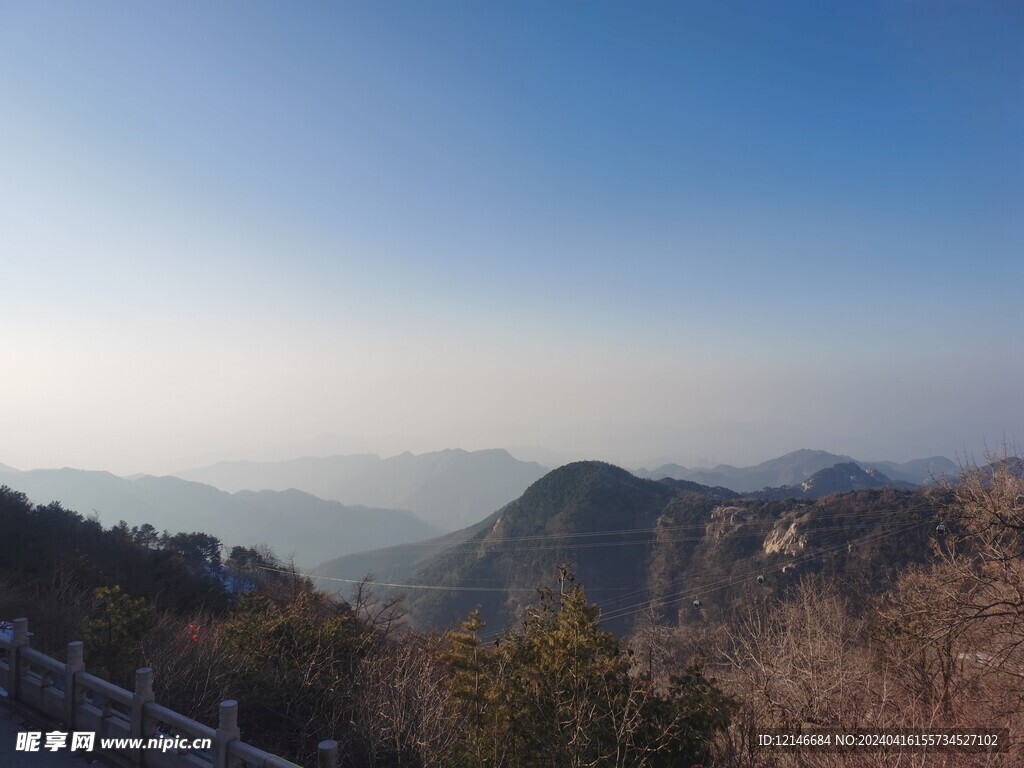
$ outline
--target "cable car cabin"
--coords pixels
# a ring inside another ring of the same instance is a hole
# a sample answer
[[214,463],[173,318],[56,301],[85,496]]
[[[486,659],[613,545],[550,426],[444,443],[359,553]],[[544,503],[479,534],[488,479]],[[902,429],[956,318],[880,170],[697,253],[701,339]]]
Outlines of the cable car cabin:
[[944,522],[940,522],[936,527],[935,531],[938,536],[944,536],[947,532],[947,527]]
[[757,579],[757,583],[760,585],[764,584],[766,580],[764,575],[758,575]]
[[694,609],[699,609],[703,606],[702,605],[701,601],[698,599],[694,599],[693,604]]

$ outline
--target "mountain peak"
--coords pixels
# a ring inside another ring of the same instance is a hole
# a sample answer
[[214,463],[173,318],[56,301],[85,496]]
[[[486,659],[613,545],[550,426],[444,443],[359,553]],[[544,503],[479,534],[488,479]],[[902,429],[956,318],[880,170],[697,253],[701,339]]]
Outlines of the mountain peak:
[[566,464],[549,472],[528,488],[525,494],[546,492],[557,489],[574,490],[620,485],[648,484],[649,481],[638,478],[626,470],[606,462],[594,460],[584,460]]
[[633,520],[649,517],[651,509],[661,507],[675,494],[671,488],[653,481],[639,478],[617,466],[602,461],[579,461],[564,465],[548,473],[528,487],[521,497],[504,508],[502,529],[503,535],[541,531],[568,532],[628,528]]
[[752,495],[761,498],[807,498],[818,499],[831,494],[872,489],[884,487],[907,487],[913,484],[893,481],[880,471],[874,468],[864,469],[854,461],[838,462],[838,463],[815,472],[803,482],[777,487],[768,487]]

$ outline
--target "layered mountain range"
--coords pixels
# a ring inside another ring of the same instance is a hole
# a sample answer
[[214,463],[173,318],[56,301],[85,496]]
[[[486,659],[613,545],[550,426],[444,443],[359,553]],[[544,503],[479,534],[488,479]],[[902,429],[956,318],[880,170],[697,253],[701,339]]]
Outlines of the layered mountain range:
[[701,468],[689,469],[677,464],[665,464],[652,470],[642,468],[634,472],[637,476],[656,480],[664,478],[687,480],[710,486],[722,486],[740,492],[757,491],[768,487],[797,486],[815,473],[839,464],[856,464],[865,471],[871,470],[884,474],[889,481],[921,485],[931,484],[944,476],[953,477],[959,473],[959,466],[945,457],[937,456],[900,463],[889,461],[863,461],[825,451],[801,449],[753,466],[739,467],[721,464],[711,469]]
[[283,462],[226,462],[176,473],[178,477],[207,484],[231,492],[242,490],[283,490],[295,488],[325,499],[384,508],[409,510],[424,520],[442,529],[453,530],[473,524],[489,513],[519,496],[529,485],[547,472],[547,468],[535,463],[518,461],[503,449],[472,451],[452,449],[416,455],[408,452],[387,458],[369,454],[301,458]]
[[441,530],[407,511],[352,505],[321,499],[301,491],[240,491],[232,494],[207,485],[170,477],[138,476],[126,479],[109,473],[63,468],[20,472],[10,469],[0,474],[0,483],[23,492],[35,503],[59,502],[65,507],[87,516],[95,514],[107,528],[122,519],[132,526],[149,523],[159,531],[184,532],[201,531],[218,537],[227,546],[269,544],[282,559],[293,558],[299,566],[311,565],[338,555],[436,536]]

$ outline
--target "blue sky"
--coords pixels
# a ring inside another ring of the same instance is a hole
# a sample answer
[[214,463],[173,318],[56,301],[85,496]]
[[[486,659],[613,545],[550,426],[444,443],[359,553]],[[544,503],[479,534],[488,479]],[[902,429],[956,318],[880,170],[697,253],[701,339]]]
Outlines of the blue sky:
[[668,456],[685,463],[756,461],[800,447],[820,447],[871,459],[968,452],[1024,435],[1021,284],[1024,241],[1024,8],[1012,2],[892,3],[164,3],[5,3],[0,10],[0,254],[6,278],[0,318],[15,375],[0,383],[0,461],[22,467],[69,464],[122,471],[169,471],[214,458],[285,456],[325,434],[345,435],[336,448],[389,451],[528,444],[628,463]]

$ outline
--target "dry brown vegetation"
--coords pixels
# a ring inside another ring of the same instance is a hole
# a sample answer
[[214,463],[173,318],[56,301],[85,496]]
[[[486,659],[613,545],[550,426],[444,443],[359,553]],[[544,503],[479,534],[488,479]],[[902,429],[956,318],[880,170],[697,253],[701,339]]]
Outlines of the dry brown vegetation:
[[[1024,757],[1021,747],[1024,680],[1024,481],[1018,459],[1005,458],[965,468],[962,479],[945,494],[946,533],[936,536],[934,565],[906,569],[891,589],[856,611],[835,584],[807,578],[787,601],[766,601],[739,617],[706,655],[717,656],[717,671],[725,689],[744,703],[719,749],[721,764],[755,766],[1020,765]],[[986,730],[999,727],[1008,729],[1012,746],[1008,754],[882,752],[815,755],[757,751],[754,737],[768,728],[784,728],[796,733],[813,727],[884,730],[901,728]]]

